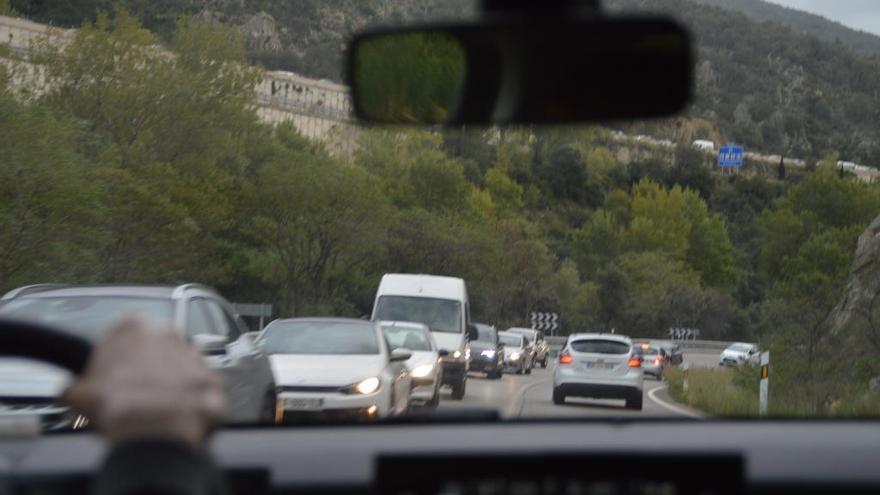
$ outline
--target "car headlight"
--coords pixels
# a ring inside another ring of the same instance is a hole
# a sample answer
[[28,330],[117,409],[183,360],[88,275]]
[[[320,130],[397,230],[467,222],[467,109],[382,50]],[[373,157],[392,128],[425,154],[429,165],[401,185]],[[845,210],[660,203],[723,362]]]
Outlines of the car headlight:
[[520,357],[520,353],[516,352],[515,352],[510,355],[510,359],[515,361],[519,359]]
[[465,350],[465,358],[466,360],[470,360],[471,356],[471,351],[469,348]]
[[458,350],[457,350],[453,352],[452,357],[455,359],[459,359],[462,355],[462,353]]
[[482,356],[492,359],[495,355],[495,351],[493,350],[484,350],[480,352]]
[[411,372],[411,376],[415,378],[424,378],[430,375],[433,371],[434,365],[429,363],[415,367]]
[[363,394],[370,394],[375,392],[379,389],[380,385],[380,381],[377,377],[372,377],[364,380],[358,383],[354,388],[358,393]]

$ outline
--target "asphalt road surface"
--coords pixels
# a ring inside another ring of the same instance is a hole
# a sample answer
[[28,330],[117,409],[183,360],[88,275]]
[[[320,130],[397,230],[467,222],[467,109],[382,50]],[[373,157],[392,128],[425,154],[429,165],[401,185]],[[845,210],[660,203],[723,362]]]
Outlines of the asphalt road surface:
[[[700,417],[699,413],[675,402],[667,396],[665,383],[651,378],[645,378],[643,386],[644,394],[643,411],[625,410],[623,400],[600,400],[568,398],[564,405],[558,406],[552,403],[553,363],[545,369],[537,368],[529,375],[504,374],[501,380],[488,380],[481,374],[470,374],[465,397],[462,401],[453,401],[445,388],[441,400],[440,410],[492,408],[499,411],[503,418],[606,416],[663,417]],[[691,367],[717,365],[718,353],[706,354],[685,354],[684,359]]]

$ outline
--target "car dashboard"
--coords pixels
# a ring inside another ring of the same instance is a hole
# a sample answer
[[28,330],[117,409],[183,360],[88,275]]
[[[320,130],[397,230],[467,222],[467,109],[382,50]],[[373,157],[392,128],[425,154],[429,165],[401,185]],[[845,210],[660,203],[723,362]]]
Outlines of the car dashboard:
[[[581,420],[422,424],[392,424],[230,429],[217,432],[209,449],[225,471],[235,493],[503,494],[664,495],[711,494],[880,493],[880,429],[874,421],[801,421]],[[49,435],[0,441],[0,493],[83,493],[106,451],[103,442],[91,433]]]

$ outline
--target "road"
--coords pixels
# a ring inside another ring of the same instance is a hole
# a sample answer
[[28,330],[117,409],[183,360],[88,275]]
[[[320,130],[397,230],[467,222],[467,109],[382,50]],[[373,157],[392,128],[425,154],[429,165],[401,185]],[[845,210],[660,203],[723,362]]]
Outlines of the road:
[[[610,416],[623,417],[700,417],[699,413],[674,402],[667,396],[665,383],[646,377],[643,387],[644,391],[643,411],[625,410],[622,400],[597,400],[568,398],[565,404],[560,406],[552,404],[553,363],[545,369],[535,368],[531,375],[506,374],[499,380],[488,380],[480,374],[469,375],[465,398],[461,401],[451,401],[448,391],[442,395],[440,410],[491,408],[499,411],[503,418]],[[686,354],[683,359],[692,367],[716,366],[718,353],[704,354]]]

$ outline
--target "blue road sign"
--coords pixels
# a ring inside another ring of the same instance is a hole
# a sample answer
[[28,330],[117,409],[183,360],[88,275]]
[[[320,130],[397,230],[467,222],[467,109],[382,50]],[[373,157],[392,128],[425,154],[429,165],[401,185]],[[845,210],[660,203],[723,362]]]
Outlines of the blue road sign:
[[743,165],[744,147],[730,144],[724,146],[719,149],[718,160],[718,167],[739,167]]

